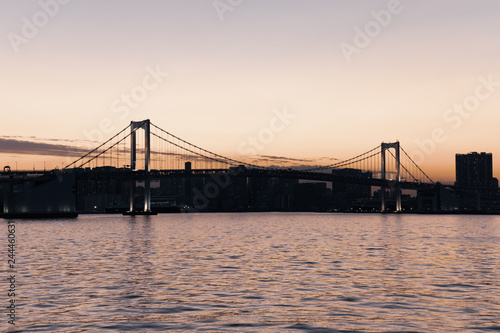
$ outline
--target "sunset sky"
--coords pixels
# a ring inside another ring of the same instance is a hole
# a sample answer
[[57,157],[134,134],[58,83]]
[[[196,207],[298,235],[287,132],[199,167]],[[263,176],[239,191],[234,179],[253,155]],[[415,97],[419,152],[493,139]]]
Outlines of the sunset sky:
[[[286,124],[258,154],[314,159],[322,157],[345,159],[366,151],[383,142],[398,141],[431,176],[446,181],[454,181],[454,154],[475,151],[493,152],[495,177],[500,177],[500,146],[498,138],[500,119],[500,45],[498,41],[500,2],[493,0],[402,1],[256,0],[210,0],[144,1],[50,0],[30,1],[6,0],[0,2],[0,103],[2,119],[0,126],[0,164],[29,168],[44,161],[51,168],[62,163],[56,147],[110,137],[133,120],[149,119],[166,130],[199,146],[223,155],[239,157],[241,143],[268,127],[277,111],[291,115]],[[137,99],[122,99],[134,91]]]

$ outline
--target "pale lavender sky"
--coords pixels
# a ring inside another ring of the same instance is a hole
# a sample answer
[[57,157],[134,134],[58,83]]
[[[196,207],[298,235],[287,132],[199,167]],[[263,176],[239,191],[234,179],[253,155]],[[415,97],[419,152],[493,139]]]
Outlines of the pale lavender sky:
[[[295,116],[260,153],[298,158],[336,157],[344,159],[371,148],[382,142],[400,140],[403,147],[421,158],[421,163],[431,174],[454,178],[454,156],[455,152],[488,151],[500,162],[500,148],[497,137],[500,112],[500,81],[498,32],[500,28],[500,1],[455,0],[441,1],[368,1],[258,0],[230,1],[226,0],[154,1],[103,1],[73,0],[63,5],[55,0],[31,1],[7,0],[0,2],[0,106],[2,112],[0,135],[58,139],[85,140],[104,118],[116,132],[131,121],[149,118],[158,125],[193,143],[225,155],[240,156],[239,144],[269,125],[274,109],[285,110]],[[159,75],[159,81],[147,80],[151,89],[134,109],[120,101],[122,94],[131,94],[155,68],[168,75]],[[0,164],[22,157],[9,154],[0,155]],[[373,36],[355,41],[358,28]],[[468,111],[456,111],[465,103],[471,103]],[[357,52],[345,57],[346,45]],[[105,138],[115,133],[109,131],[100,131]],[[27,24],[35,24],[36,32],[26,28]],[[381,14],[393,10],[389,18]],[[432,132],[437,130],[438,135],[432,140]],[[382,16],[377,22],[374,12]]]

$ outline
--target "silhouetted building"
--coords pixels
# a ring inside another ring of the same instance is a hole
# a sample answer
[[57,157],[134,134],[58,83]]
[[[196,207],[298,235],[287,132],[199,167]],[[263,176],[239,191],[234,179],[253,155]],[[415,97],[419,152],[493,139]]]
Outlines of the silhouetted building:
[[456,186],[465,187],[480,187],[484,188],[489,187],[498,188],[498,179],[493,178],[492,159],[492,153],[481,153],[473,152],[468,154],[456,154]]
[[460,209],[466,211],[487,211],[498,210],[500,207],[500,202],[498,196],[498,180],[493,178],[492,157],[492,153],[481,153],[473,152],[468,154],[456,154],[456,180],[455,185],[460,188],[456,188],[456,194],[459,199],[460,205]]
[[294,198],[294,202],[293,209],[301,211],[325,211],[327,208],[327,190],[326,183],[322,182],[320,183],[299,183],[295,185]]
[[[247,209],[248,205],[248,198],[247,179],[243,177],[234,177],[226,173],[221,172],[203,178],[203,194],[207,201],[206,211],[239,211]],[[199,208],[197,209],[204,210]]]
[[418,191],[418,210],[424,212],[435,212],[440,211],[449,212],[458,211],[459,207],[459,201],[451,191],[438,182],[433,188]]
[[295,188],[299,181],[298,179],[274,179],[274,209],[281,211],[289,211],[293,209],[293,201]]
[[183,178],[177,177],[164,177],[160,179],[160,185],[161,193],[162,195],[174,198],[177,200],[184,195]]
[[[361,199],[367,199],[371,197],[371,185],[351,184],[347,182],[333,182],[332,186],[333,204],[333,209],[343,211],[349,211],[353,208],[353,204]],[[333,170],[332,174],[337,176],[349,178],[372,178],[372,173],[356,169],[341,169],[337,170]]]
[[227,186],[227,190],[225,190],[226,197],[223,203],[223,209],[226,211],[242,211],[247,210],[249,205],[248,188],[248,182],[246,177],[230,177],[230,182]]
[[77,170],[76,186],[77,190],[77,210],[82,213],[99,212],[104,212],[108,207],[120,205],[125,206],[129,199],[129,191],[128,184],[124,184],[122,180],[117,177],[118,169],[111,167],[100,167],[90,170],[89,168]]
[[248,191],[250,208],[253,210],[260,210],[265,211],[273,209],[273,192],[272,179],[264,177],[256,177],[248,179]]
[[49,214],[72,213],[76,212],[76,200],[75,181],[76,177],[74,172],[69,173],[25,174],[20,176],[21,178],[12,179],[2,185],[2,200],[3,204],[1,208],[0,214],[25,214],[38,215]]

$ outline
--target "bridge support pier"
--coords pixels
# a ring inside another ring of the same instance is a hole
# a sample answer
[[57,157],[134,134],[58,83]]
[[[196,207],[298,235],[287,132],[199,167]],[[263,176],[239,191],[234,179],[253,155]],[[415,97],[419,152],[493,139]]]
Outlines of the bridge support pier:
[[[385,181],[386,179],[386,158],[385,153],[387,149],[394,148],[396,153],[395,155],[396,163],[396,178],[394,184],[392,184],[391,188],[394,192],[396,197],[396,212],[402,212],[402,197],[400,185],[400,144],[398,140],[397,142],[393,143],[381,143],[381,179]],[[387,212],[386,191],[386,186],[382,185],[381,188],[381,212]]]
[[136,181],[135,180],[131,180],[129,184],[130,184],[130,188],[129,205],[129,212],[134,212],[135,208],[134,206],[135,196]]
[[[151,179],[149,167],[150,159],[150,119],[137,122],[132,121],[130,125],[131,133],[131,159],[130,166],[133,178],[130,182],[130,211],[124,214],[131,215],[153,215],[157,213],[151,212],[151,187],[150,185]],[[144,149],[145,153],[145,163],[144,172],[145,170],[144,185],[145,190],[144,197],[144,207],[143,211],[136,211],[134,203],[135,197],[136,180],[134,176],[136,169],[136,153],[137,155],[136,146],[137,141],[136,138],[136,133],[139,128],[144,129],[145,135],[145,145]]]

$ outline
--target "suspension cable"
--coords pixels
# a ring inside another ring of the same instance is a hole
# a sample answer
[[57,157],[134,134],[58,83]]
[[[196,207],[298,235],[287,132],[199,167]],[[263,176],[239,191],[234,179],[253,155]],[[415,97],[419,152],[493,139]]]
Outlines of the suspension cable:
[[[189,152],[200,157],[215,161],[223,164],[234,165],[236,165],[234,163],[230,163],[224,160],[218,159],[211,157],[203,155],[187,148],[185,148],[175,143],[153,133],[150,134],[166,142],[171,144],[176,147],[180,149],[180,151],[184,150]],[[180,152],[176,152],[175,155],[180,156],[181,154]]]
[[117,134],[99,146],[83,156],[73,162],[69,164],[65,167],[62,169],[66,169],[75,164],[79,161],[90,155],[99,149],[112,140],[118,136],[131,126],[129,125],[126,127]]
[[[138,127],[133,130],[133,131],[116,143],[103,151],[86,162],[79,165],[78,168],[80,168],[85,165],[96,159],[114,147],[118,144],[122,142],[134,133],[140,128]],[[103,146],[104,144],[93,150],[94,151]],[[119,133],[119,134],[123,132],[126,128]],[[118,134],[113,137],[114,139]],[[76,163],[78,160],[73,163],[72,164]],[[111,139],[106,142],[106,143],[110,141]],[[87,157],[90,153],[86,155]],[[79,159],[80,161],[83,157]]]
[[400,146],[401,149],[404,153],[410,160],[418,169],[430,182],[434,184],[434,181],[420,168],[406,152],[403,148],[403,147]]
[[[380,152],[378,152],[371,155],[367,156],[363,158],[353,162],[349,162],[342,164],[337,165],[331,169],[337,169],[350,165],[367,160],[371,158],[372,157],[376,156],[380,154]],[[306,171],[308,171],[307,169]]]
[[[207,157],[207,159],[208,158],[225,164],[236,165],[245,165],[250,166],[256,168],[266,168],[264,167],[252,164],[246,163],[223,156],[212,152],[197,146],[186,141],[166,131],[152,123],[151,124],[151,125],[163,132],[184,143],[195,148],[199,149],[199,150],[217,157],[221,158],[222,160],[215,159]],[[168,142],[175,145],[180,148],[191,152],[200,156],[206,157],[207,156],[205,156],[195,152],[166,140]],[[224,160],[230,161],[235,163],[224,162]],[[164,138],[160,137],[160,138],[165,140]]]
[[[358,162],[358,161],[353,162],[351,163],[347,163],[349,162],[357,159],[362,156],[366,155],[380,148],[380,145],[364,153],[351,158],[343,161],[337,162],[333,164],[308,169],[304,170],[309,172],[314,171],[328,169],[333,168],[337,168],[341,166],[352,164]],[[380,153],[381,152],[378,152],[367,157],[372,157]],[[365,159],[360,160],[361,161]]]
[[[400,167],[402,167],[417,183],[418,181],[418,180],[405,166],[401,163],[400,162]],[[388,150],[388,151],[394,158],[395,159],[396,159],[395,155],[391,152],[393,151]]]

